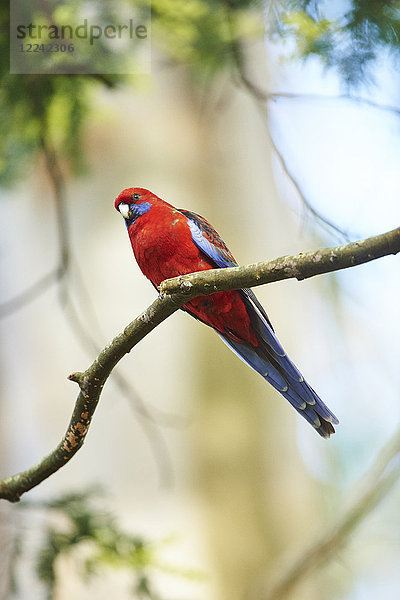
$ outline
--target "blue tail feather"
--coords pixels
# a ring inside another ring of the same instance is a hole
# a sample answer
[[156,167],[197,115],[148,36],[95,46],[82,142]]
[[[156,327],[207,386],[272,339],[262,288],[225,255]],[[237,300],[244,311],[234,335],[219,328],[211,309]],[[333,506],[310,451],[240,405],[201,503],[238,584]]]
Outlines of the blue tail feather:
[[328,437],[335,431],[333,425],[338,423],[338,420],[303,377],[284,351],[269,324],[257,309],[257,330],[260,346],[252,346],[245,342],[239,342],[231,339],[228,335],[217,332],[221,338],[235,353],[242,360],[257,372],[288,400],[300,415],[304,417],[316,430],[323,437]]
[[217,331],[218,334],[221,338],[235,353],[238,357],[256,371],[263,377],[272,384],[275,389],[282,393],[286,390],[288,386],[287,382],[278,370],[269,362],[259,356],[251,347],[239,342],[233,340]]
[[[284,351],[275,334],[272,326],[263,308],[251,290],[240,290],[244,302],[250,318],[251,324],[260,345],[254,346],[245,341],[241,342],[232,339],[228,333],[222,333],[215,329],[217,333],[228,346],[240,359],[257,372],[283,396],[295,409],[303,417],[310,423],[321,436],[326,438],[335,432],[334,425],[340,423],[336,417],[324,403],[309,384],[304,379],[300,372]],[[184,310],[198,319],[198,317],[185,307]]]

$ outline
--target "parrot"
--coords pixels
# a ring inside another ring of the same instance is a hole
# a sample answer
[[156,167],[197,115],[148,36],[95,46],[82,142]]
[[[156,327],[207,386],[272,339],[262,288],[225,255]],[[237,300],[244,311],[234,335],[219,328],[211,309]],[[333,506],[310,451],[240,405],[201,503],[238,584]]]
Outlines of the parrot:
[[[285,352],[276,335],[266,312],[251,289],[242,289],[231,291],[223,291],[204,296],[195,297],[183,305],[182,310],[203,323],[213,328],[223,341],[241,360],[258,373],[284,397],[302,417],[306,419],[322,437],[329,438],[339,421],[304,378]],[[198,271],[237,266],[237,262],[220,236],[207,220],[194,212],[176,208],[145,188],[135,187],[125,189],[116,197],[115,206],[124,219],[134,255],[140,269],[157,290],[163,280]]]

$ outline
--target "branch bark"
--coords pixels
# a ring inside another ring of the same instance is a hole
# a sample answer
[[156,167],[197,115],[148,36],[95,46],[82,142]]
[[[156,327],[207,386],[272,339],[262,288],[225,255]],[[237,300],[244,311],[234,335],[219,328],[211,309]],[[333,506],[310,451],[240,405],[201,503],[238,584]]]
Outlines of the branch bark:
[[67,378],[79,384],[80,389],[71,419],[66,432],[62,439],[55,449],[38,463],[24,471],[0,481],[0,497],[11,502],[17,502],[23,494],[39,484],[62,467],[73,457],[83,444],[96,408],[105,382],[115,366],[125,354],[129,353],[134,346],[164,320],[183,305],[187,298],[181,294],[158,298],[140,315],[132,322],[107,346],[102,351],[89,368],[84,372],[73,373]]
[[384,256],[400,252],[400,227],[393,231],[338,247],[279,258],[272,261],[225,269],[217,269],[190,274],[164,281],[160,287],[160,296],[101,352],[86,372],[70,374],[69,379],[79,384],[80,390],[67,431],[55,450],[35,465],[20,473],[0,481],[0,497],[15,503],[26,492],[36,486],[63,466],[73,457],[83,444],[104,385],[114,367],[138,343],[157,326],[194,297],[200,295],[207,295],[220,291],[251,287],[291,278],[302,280],[313,276],[359,265]]
[[316,252],[301,253],[295,256],[284,256],[268,262],[261,262],[241,267],[205,271],[182,276],[163,281],[160,288],[162,294],[171,294],[179,292],[200,295],[207,295],[220,291],[252,287],[291,278],[295,278],[300,281],[317,275],[340,270],[359,265],[384,256],[400,252],[400,227],[389,232],[337,247],[324,249]]

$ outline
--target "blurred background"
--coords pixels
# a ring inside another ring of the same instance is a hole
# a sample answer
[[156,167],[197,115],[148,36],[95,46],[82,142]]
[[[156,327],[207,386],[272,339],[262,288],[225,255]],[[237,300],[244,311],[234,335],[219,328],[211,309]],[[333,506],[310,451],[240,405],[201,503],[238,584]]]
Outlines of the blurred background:
[[[400,158],[399,2],[378,2],[153,0],[151,16],[151,72],[146,74],[9,75],[7,8],[1,8],[1,157],[0,325],[1,331],[0,477],[5,477],[33,465],[57,445],[67,426],[77,394],[77,385],[67,380],[68,373],[85,370],[107,343],[152,302],[156,294],[135,263],[124,224],[112,204],[125,187],[144,186],[175,206],[201,213],[214,225],[241,264],[337,245],[387,231],[399,226]],[[399,597],[400,527],[398,474],[399,418],[398,366],[400,357],[399,258],[390,256],[359,267],[299,282],[290,280],[256,289],[288,354],[340,420],[336,435],[325,442],[265,382],[235,357],[209,329],[180,312],[165,321],[127,355],[108,380],[84,447],[64,468],[23,497],[20,505],[0,504],[0,597],[6,599],[126,598],[242,600],[290,598],[363,600]]]

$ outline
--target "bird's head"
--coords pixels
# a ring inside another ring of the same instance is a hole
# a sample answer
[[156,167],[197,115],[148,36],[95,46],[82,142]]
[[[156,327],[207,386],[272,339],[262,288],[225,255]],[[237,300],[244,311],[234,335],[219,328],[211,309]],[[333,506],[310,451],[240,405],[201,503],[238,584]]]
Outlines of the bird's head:
[[157,202],[158,198],[148,190],[143,188],[127,188],[119,194],[115,201],[115,207],[121,214],[125,220],[127,227],[136,221],[139,217],[148,212],[154,203]]

